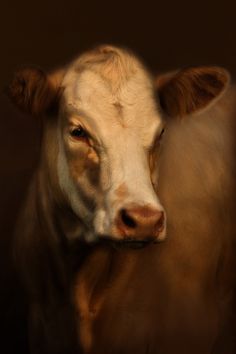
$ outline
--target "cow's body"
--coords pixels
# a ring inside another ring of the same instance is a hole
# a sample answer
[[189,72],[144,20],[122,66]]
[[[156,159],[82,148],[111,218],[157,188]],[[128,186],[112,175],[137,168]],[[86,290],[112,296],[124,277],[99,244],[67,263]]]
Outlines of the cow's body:
[[[220,68],[187,69],[169,80],[168,75],[157,82],[161,104],[169,119],[159,158],[158,154],[164,119],[159,104],[155,105],[153,82],[139,62],[127,53],[115,48],[105,47],[76,61],[66,72],[58,72],[47,79],[36,71],[25,72],[12,87],[12,96],[19,105],[34,113],[52,110],[51,103],[55,104],[61,94],[59,115],[45,120],[41,162],[31,184],[27,199],[18,223],[15,245],[16,259],[29,299],[29,326],[31,349],[33,353],[63,353],[114,354],[118,353],[193,354],[233,354],[234,320],[233,316],[235,219],[234,154],[234,90],[227,87],[228,75]],[[174,120],[172,116],[185,116],[198,109],[203,110],[180,121]],[[217,98],[218,102],[205,110],[206,103]],[[126,245],[142,246],[148,242],[148,247],[136,250]],[[157,182],[157,159],[160,163],[158,187]]]
[[235,115],[235,92],[231,91],[222,101],[207,112],[183,122],[170,125],[165,137],[160,167],[159,194],[168,215],[167,240],[163,243],[140,250],[113,249],[101,248],[93,252],[78,275],[77,281],[76,302],[82,317],[79,325],[81,340],[85,348],[92,354],[108,353],[191,354],[235,354],[235,322],[234,297],[235,275],[235,194],[234,185],[235,167],[233,161],[234,157]]

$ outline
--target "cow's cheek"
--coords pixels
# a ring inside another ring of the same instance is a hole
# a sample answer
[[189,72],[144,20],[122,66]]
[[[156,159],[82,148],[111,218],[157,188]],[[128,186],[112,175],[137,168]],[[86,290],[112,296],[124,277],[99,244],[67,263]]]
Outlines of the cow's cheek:
[[74,159],[69,162],[69,167],[70,173],[72,178],[76,185],[78,183],[85,171],[85,167],[84,158],[82,159],[76,158],[78,159]]
[[90,148],[88,151],[86,158],[84,162],[84,166],[86,171],[87,177],[92,188],[93,187],[99,190],[100,188],[100,171],[101,169],[99,156],[93,148]]
[[88,154],[89,149],[90,148],[85,145],[86,146],[79,147],[76,149],[67,149],[66,152],[67,163],[68,163],[70,174],[74,182],[77,183],[81,176],[85,173],[86,167],[86,162]]
[[100,198],[101,193],[100,182],[100,169],[99,158],[95,151],[90,147],[85,145],[76,151],[73,151],[67,154],[68,158],[68,163],[71,177],[74,182],[79,188],[80,191],[94,199],[91,204],[97,203]]

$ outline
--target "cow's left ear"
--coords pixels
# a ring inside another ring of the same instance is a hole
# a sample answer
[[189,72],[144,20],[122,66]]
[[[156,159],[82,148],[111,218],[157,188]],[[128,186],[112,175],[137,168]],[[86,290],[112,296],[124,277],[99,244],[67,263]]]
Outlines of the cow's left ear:
[[156,85],[161,106],[168,116],[175,117],[182,117],[196,111],[201,110],[208,106],[213,101],[220,97],[227,87],[230,81],[230,76],[226,69],[219,67],[214,67],[191,67],[178,71],[159,76],[156,81]]
[[44,73],[41,69],[31,67],[20,70],[16,72],[10,84],[7,89],[7,93],[10,98],[16,106],[25,112],[34,115],[40,115],[46,113],[50,113],[54,112],[57,108],[59,100],[61,90],[61,85],[62,79],[64,75],[64,70],[60,69],[48,74]]

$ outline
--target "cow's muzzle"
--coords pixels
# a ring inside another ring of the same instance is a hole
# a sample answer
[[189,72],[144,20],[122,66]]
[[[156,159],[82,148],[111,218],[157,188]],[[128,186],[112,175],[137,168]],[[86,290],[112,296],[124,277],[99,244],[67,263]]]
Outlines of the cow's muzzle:
[[116,220],[116,226],[117,232],[122,239],[126,242],[149,242],[158,241],[162,240],[165,232],[165,214],[163,210],[159,210],[149,206],[141,206],[133,204],[119,210]]

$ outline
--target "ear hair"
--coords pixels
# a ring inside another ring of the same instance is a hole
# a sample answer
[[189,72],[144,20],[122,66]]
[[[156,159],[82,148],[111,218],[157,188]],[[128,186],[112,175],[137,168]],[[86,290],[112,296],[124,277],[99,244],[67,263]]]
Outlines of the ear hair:
[[28,113],[35,115],[40,115],[40,114],[53,112],[56,108],[58,103],[59,96],[61,89],[60,85],[63,75],[63,71],[61,70],[54,72],[51,74],[46,74],[41,70],[37,68],[24,68],[26,69],[19,70],[14,76],[12,81],[7,89],[7,93],[11,100],[22,110]]
[[176,72],[168,73],[157,78],[156,85],[158,92],[161,106],[168,115],[172,117],[181,117],[204,108],[211,102],[219,98],[226,89],[230,80],[230,75],[226,70],[220,67],[216,67],[197,67],[187,68]]

